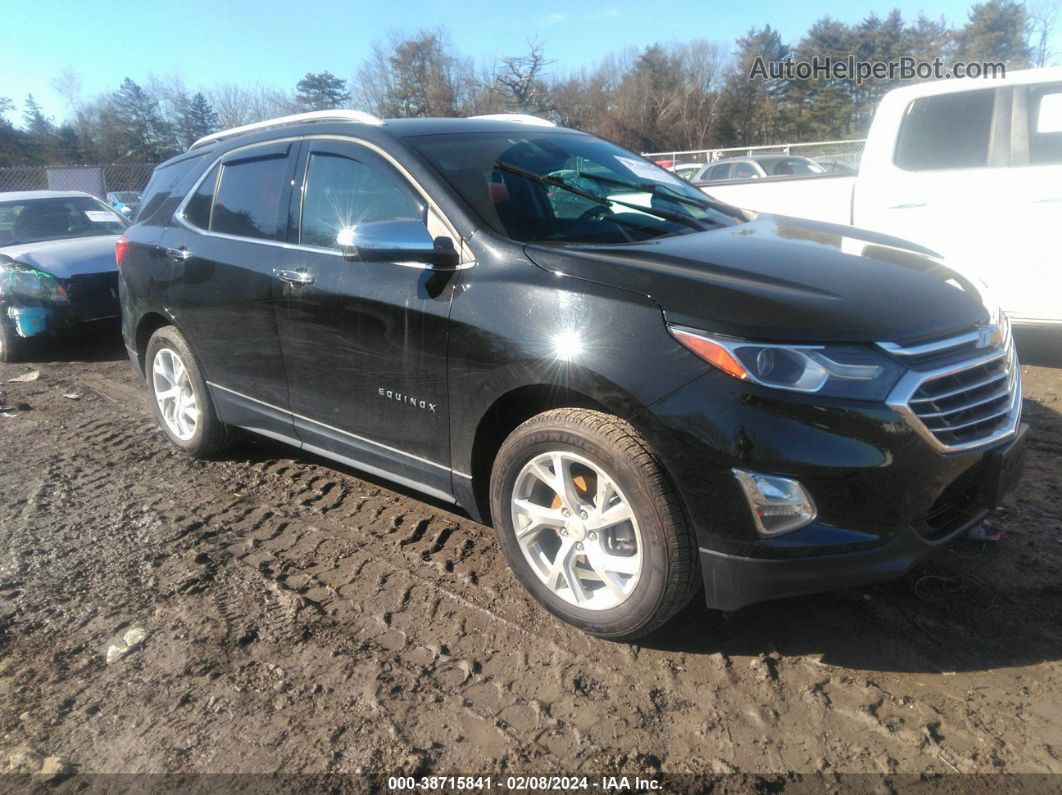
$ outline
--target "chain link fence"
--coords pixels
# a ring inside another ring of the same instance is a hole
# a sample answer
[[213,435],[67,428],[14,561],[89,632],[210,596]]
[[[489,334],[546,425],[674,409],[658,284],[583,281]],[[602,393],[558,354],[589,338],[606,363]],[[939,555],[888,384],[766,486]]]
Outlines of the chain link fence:
[[47,190],[81,191],[105,200],[107,192],[122,191],[144,191],[155,165],[144,163],[116,163],[118,164],[9,167],[0,168],[0,192]]
[[725,158],[772,154],[796,155],[819,160],[831,161],[858,170],[865,140],[843,140],[744,147],[642,153],[647,158],[654,161],[671,161],[671,164],[707,164]]

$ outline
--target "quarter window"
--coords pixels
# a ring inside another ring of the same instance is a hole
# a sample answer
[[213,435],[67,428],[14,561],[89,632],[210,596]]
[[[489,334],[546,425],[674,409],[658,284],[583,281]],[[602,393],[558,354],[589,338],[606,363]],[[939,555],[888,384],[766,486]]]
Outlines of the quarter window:
[[1029,126],[1030,148],[1030,164],[1035,165],[1062,164],[1062,85],[1052,84],[1031,91],[1030,110],[1031,122]]
[[198,228],[205,230],[210,229],[210,218],[216,186],[218,172],[221,166],[215,166],[203,180],[186,205],[184,212],[184,216],[187,221]]
[[283,192],[287,158],[283,156],[269,156],[223,164],[220,181],[210,220],[210,231],[255,239],[273,240],[277,238],[280,202]]
[[714,166],[711,170],[708,178],[712,180],[724,180],[729,178],[732,167],[732,164],[723,164],[725,165]]
[[995,89],[984,89],[916,99],[908,106],[900,129],[895,156],[895,164],[901,168],[914,171],[974,168],[982,168],[988,165],[989,142],[991,133]]
[[752,164],[744,162],[733,164],[730,179],[754,179],[759,178],[760,174]]
[[326,152],[312,152],[309,157],[304,193],[300,232],[300,244],[309,246],[337,249],[336,236],[341,229],[361,223],[377,221],[408,219],[424,220],[425,208],[408,186],[397,177],[379,168],[354,159]]

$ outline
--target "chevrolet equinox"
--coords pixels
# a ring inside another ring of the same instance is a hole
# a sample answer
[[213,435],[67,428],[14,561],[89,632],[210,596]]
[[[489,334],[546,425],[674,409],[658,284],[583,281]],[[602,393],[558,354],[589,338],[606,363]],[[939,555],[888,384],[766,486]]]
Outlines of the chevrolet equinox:
[[1020,374],[1007,320],[986,298],[984,288],[911,243],[847,227],[745,211],[719,203],[641,157],[603,140],[528,116],[386,120],[355,111],[318,111],[210,134],[154,171],[134,224],[117,245],[124,336],[130,357],[143,374],[159,424],[172,443],[196,457],[217,455],[240,428],[291,444],[453,504],[491,525],[516,577],[547,610],[590,633],[627,640],[659,627],[701,589],[710,607],[729,611],[754,602],[888,579],[970,530],[1014,486],[1024,457]]

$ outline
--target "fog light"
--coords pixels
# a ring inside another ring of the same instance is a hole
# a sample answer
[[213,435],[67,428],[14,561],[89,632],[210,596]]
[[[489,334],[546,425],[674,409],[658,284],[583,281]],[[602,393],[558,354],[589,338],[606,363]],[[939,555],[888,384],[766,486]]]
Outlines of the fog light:
[[782,477],[762,474],[738,468],[731,469],[743,490],[750,507],[757,530],[761,535],[772,536],[796,530],[809,524],[816,518],[817,511],[811,497],[797,480]]

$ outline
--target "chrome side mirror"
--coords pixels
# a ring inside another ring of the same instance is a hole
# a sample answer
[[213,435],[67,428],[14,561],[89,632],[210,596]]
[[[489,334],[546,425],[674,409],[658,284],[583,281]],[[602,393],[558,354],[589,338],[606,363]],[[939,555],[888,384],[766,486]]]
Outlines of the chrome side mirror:
[[459,263],[459,255],[453,241],[447,237],[432,238],[425,225],[419,221],[411,219],[369,222],[344,228],[337,233],[336,242],[346,259],[370,262],[413,263],[428,266],[435,270],[457,270]]

